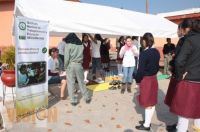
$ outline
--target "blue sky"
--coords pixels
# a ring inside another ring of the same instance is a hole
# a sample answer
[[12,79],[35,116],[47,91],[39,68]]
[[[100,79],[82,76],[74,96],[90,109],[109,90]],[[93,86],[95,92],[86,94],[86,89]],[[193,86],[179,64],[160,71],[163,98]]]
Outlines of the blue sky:
[[[154,14],[166,12],[176,11],[191,8],[200,8],[200,0],[149,0],[149,13]],[[140,12],[146,12],[146,0],[81,0],[81,2],[87,3],[91,3],[96,4],[110,6],[120,8],[129,9],[127,10],[132,10]]]

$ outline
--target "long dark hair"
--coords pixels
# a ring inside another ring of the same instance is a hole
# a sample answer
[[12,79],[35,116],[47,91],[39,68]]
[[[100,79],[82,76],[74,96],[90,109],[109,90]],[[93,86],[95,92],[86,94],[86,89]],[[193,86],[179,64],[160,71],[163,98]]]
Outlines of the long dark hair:
[[132,40],[131,36],[127,36],[126,39],[127,41],[127,39],[131,39]]
[[192,28],[192,31],[197,32],[199,32],[200,34],[200,19],[195,19],[197,20],[194,20]]
[[96,40],[98,40],[102,42],[103,40],[103,39],[100,34],[95,34],[95,36],[94,36]]
[[65,38],[64,42],[65,41],[67,43],[69,43],[77,45],[82,45],[82,43],[80,39],[79,39],[75,33],[69,33]]
[[152,34],[153,33],[145,33],[142,38],[146,43],[147,47],[151,48],[153,46],[154,42],[154,38]]
[[[84,37],[87,36],[88,37],[88,34],[84,33],[82,35],[82,43],[84,41]],[[88,40],[89,40],[90,39],[88,39]]]
[[54,47],[50,49],[49,50],[49,55],[51,56],[53,52],[59,52],[58,48]]
[[120,44],[123,39],[124,41],[124,36],[120,36],[119,40],[118,41]]
[[194,20],[192,19],[184,19],[181,24],[181,28],[185,29],[188,28],[192,29],[194,22]]

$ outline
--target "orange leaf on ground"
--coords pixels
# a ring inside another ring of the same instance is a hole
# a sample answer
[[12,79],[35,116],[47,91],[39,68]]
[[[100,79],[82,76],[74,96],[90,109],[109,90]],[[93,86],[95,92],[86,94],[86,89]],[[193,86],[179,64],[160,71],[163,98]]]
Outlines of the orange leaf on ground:
[[122,126],[118,124],[117,126],[116,124],[116,128],[122,128]]
[[72,126],[72,124],[68,122],[65,122],[65,125]]
[[111,120],[115,120],[115,117],[111,117]]
[[71,109],[70,111],[65,112],[67,113],[72,113]]
[[91,123],[90,120],[83,120],[87,123],[90,124]]
[[48,132],[51,132],[52,130],[53,129],[48,129]]
[[165,129],[160,129],[159,132],[163,132],[164,130]]

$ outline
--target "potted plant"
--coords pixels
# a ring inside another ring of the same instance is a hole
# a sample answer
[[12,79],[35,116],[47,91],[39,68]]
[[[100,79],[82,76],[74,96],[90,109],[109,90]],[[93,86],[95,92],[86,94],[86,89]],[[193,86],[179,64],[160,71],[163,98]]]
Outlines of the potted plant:
[[11,87],[15,86],[15,47],[13,46],[9,47],[8,47],[4,49],[1,57],[2,63],[3,63],[2,67],[3,73],[2,71],[1,79],[4,84],[5,85],[9,87]]

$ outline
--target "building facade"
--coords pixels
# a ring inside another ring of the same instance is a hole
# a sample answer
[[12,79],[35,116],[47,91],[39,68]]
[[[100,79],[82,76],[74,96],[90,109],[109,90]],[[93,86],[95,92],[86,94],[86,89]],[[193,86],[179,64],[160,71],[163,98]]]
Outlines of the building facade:
[[183,21],[183,20],[187,18],[190,19],[200,19],[200,8],[191,8],[193,9],[188,9],[179,11],[164,13],[156,14],[159,16],[164,17],[173,22],[177,24],[178,24]]

